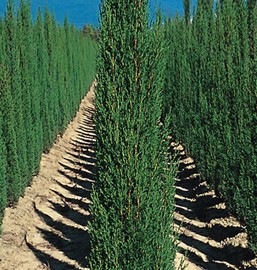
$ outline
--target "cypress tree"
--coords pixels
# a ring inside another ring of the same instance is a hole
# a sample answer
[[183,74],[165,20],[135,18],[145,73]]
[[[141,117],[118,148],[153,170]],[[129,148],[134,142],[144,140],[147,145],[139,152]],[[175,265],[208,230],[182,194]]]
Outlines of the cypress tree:
[[39,8],[36,20],[34,28],[35,28],[36,51],[37,57],[37,64],[39,89],[38,93],[40,98],[40,117],[42,125],[43,149],[44,150],[48,150],[52,143],[51,136],[50,116],[49,105],[49,98],[48,75],[48,63],[49,59],[47,50],[47,46],[45,36],[45,32],[44,27],[41,10]]
[[67,68],[65,80],[65,85],[67,93],[65,105],[66,109],[68,113],[69,117],[71,117],[72,111],[72,94],[70,90],[71,88],[72,90],[72,85],[70,77],[71,75],[71,70],[72,66],[71,61],[72,58],[71,53],[72,48],[71,45],[71,36],[70,25],[69,27],[67,16],[64,21],[65,39],[66,56],[67,60]]
[[15,120],[14,114],[12,97],[10,91],[10,87],[8,75],[6,71],[2,70],[1,83],[1,89],[0,87],[1,95],[1,113],[3,121],[2,124],[3,136],[5,143],[6,149],[6,153],[7,167],[6,176],[8,181],[7,186],[7,193],[8,201],[11,203],[15,202],[21,194],[22,192],[21,174],[18,160],[17,147],[15,128],[16,121]]
[[[34,25],[32,25],[30,6],[29,2],[25,2],[21,1],[21,5],[20,9],[21,14],[24,13],[23,31],[27,33],[27,46],[26,44],[27,52],[27,56],[29,59],[29,69],[28,73],[30,77],[28,80],[29,86],[27,86],[31,96],[31,115],[32,127],[31,132],[33,139],[34,146],[32,151],[34,160],[33,161],[32,174],[37,174],[39,167],[41,156],[43,149],[43,136],[42,123],[40,115],[41,110],[40,105],[40,83],[38,74],[40,73],[40,69],[38,67],[38,51],[37,44],[38,40],[35,38],[36,34]],[[28,183],[29,181],[32,179],[28,179]]]
[[[64,47],[66,68],[65,71],[65,75],[64,79],[66,92],[64,99],[64,103],[65,109],[67,115],[67,119],[66,122],[73,118],[75,113],[74,109],[76,105],[75,100],[75,89],[77,81],[73,78],[74,73],[73,60],[73,52],[74,48],[73,43],[73,38],[71,30],[71,26],[69,25],[67,20],[65,21],[64,36]],[[86,58],[82,60],[86,61]],[[71,88],[74,91],[70,91]]]
[[1,103],[0,108],[2,108],[0,111],[0,235],[1,233],[1,228],[2,220],[4,216],[4,211],[6,206],[7,200],[7,184],[6,173],[7,169],[6,158],[7,154],[6,152],[5,141],[3,135],[3,124],[4,124],[2,112],[4,103],[2,103],[4,100],[2,94],[6,87],[4,79],[5,76],[4,71],[5,73],[2,56],[3,58],[3,32],[2,34],[3,28],[3,22],[1,19],[0,26],[0,64],[1,62],[0,69],[0,94],[1,92],[0,101]]
[[[18,63],[17,56],[17,50],[16,43],[17,41],[15,36],[16,22],[14,16],[13,6],[13,2],[9,0],[7,6],[7,10],[5,15],[4,40],[3,39],[4,44],[3,45],[5,50],[4,57],[4,63],[7,70],[3,70],[1,93],[1,99],[2,105],[1,107],[3,119],[3,136],[5,141],[6,151],[7,157],[6,155],[7,169],[6,173],[7,183],[7,197],[8,201],[12,203],[16,201],[22,192],[21,165],[18,153],[16,128],[18,124],[15,117],[14,104],[14,100],[15,92],[14,87],[17,86],[16,81],[17,76],[19,76],[19,70],[15,67]],[[19,92],[18,93],[18,100],[19,98]],[[19,91],[18,87],[17,91]]]
[[48,115],[44,116],[49,119],[47,119],[47,123],[49,123],[48,136],[48,143],[47,148],[49,148],[53,142],[55,138],[56,134],[55,135],[56,128],[54,103],[55,99],[55,94],[53,90],[54,88],[53,76],[53,72],[51,68],[55,64],[53,63],[54,59],[53,55],[54,51],[53,34],[52,18],[50,13],[46,8],[44,15],[44,29],[45,39],[47,51],[47,60],[48,58],[47,65],[48,63],[47,70],[47,79],[46,96],[49,112],[48,110]]
[[57,83],[57,65],[61,60],[62,59],[58,59],[58,49],[57,45],[58,43],[57,41],[58,31],[55,17],[52,13],[49,19],[50,19],[50,23],[51,27],[49,30],[49,34],[51,45],[51,52],[48,51],[49,55],[49,73],[51,80],[51,94],[52,102],[53,124],[53,141],[56,137],[56,136],[59,132],[59,113],[58,113],[60,109],[59,106],[59,101],[61,93],[60,92],[60,88]]
[[167,170],[167,145],[166,128],[160,125],[162,101],[163,74],[164,70],[163,54],[164,50],[162,25],[160,20],[149,29],[148,22],[147,1],[143,0],[118,2],[113,0],[101,2],[101,23],[99,43],[99,51],[97,71],[98,77],[98,85],[96,91],[96,114],[95,118],[97,137],[96,153],[97,157],[97,181],[93,189],[92,198],[93,204],[91,208],[92,220],[90,224],[91,248],[90,265],[92,269],[174,269],[173,263],[176,250],[171,229],[173,217],[173,169]]
[[48,104],[47,85],[47,61],[48,61],[46,44],[44,34],[44,30],[41,10],[39,8],[37,15],[36,21],[34,27],[35,50],[36,58],[36,67],[37,73],[36,71],[37,82],[39,103],[38,105],[40,109],[39,114],[39,121],[41,128],[41,132],[39,136],[39,146],[42,151],[49,147],[50,144],[49,139],[49,133],[50,127],[48,114],[49,112]]
[[64,45],[65,47],[65,34],[64,30],[60,27],[58,27],[57,44],[58,49],[57,52],[57,60],[58,58],[57,67],[57,83],[59,90],[59,101],[58,108],[59,106],[58,117],[58,128],[59,132],[63,133],[64,129],[68,123],[67,119],[69,119],[69,117],[68,112],[66,108],[66,104],[65,104],[67,100],[66,98],[67,94],[67,90],[65,86],[65,81],[67,74],[67,58],[65,53],[66,51]]
[[[7,184],[6,173],[7,172],[6,155],[7,155],[6,150],[5,143],[2,130],[3,128],[3,121],[2,112],[0,112],[0,235],[1,233],[1,228],[2,220],[4,216],[4,213],[7,202]],[[0,82],[0,88],[2,88],[2,84]],[[1,74],[3,72],[1,71],[0,71]]]
[[189,25],[190,21],[190,0],[184,0],[184,5],[185,19],[187,24]]
[[[21,82],[24,116],[26,124],[27,154],[28,163],[31,162],[29,172],[29,177],[28,177],[24,187],[31,181],[33,175],[37,174],[43,148],[43,134],[41,116],[41,108],[40,75],[39,77],[40,71],[38,64],[38,59],[39,59],[37,42],[39,42],[37,38],[37,27],[32,24],[30,8],[30,3],[23,0],[20,3],[20,7],[18,13],[18,19],[19,31],[16,32],[19,39],[19,53],[20,73],[22,77],[22,84]],[[27,129],[30,128],[29,132]]]
[[24,0],[21,0],[20,5],[18,12],[17,29],[17,37],[19,44],[19,61],[20,75],[22,79],[20,82],[21,83],[22,99],[23,108],[24,124],[26,132],[26,144],[29,174],[28,178],[24,186],[25,187],[32,177],[32,175],[35,170],[35,162],[36,158],[35,155],[34,150],[36,146],[36,140],[35,136],[32,116],[33,106],[32,102],[35,97],[34,93],[35,89],[34,76],[34,61],[35,57],[32,50],[33,42],[32,33],[32,29],[29,6],[25,2]]
[[[256,201],[257,182],[256,177],[257,155],[256,146],[256,85],[256,23],[256,1],[247,1],[247,6],[243,0],[223,0],[216,4],[216,15],[213,14],[213,1],[206,1],[200,0],[193,18],[193,22],[184,28],[177,18],[173,21],[167,36],[170,41],[169,65],[173,70],[168,72],[171,77],[167,79],[167,89],[165,97],[170,104],[172,117],[172,125],[177,138],[185,143],[189,151],[196,159],[197,165],[204,178],[208,179],[213,188],[225,198],[228,208],[240,218],[244,220],[248,231],[250,248],[255,251],[257,250],[256,243],[257,232],[256,225],[257,220]],[[169,111],[167,103],[165,103],[165,112]],[[190,115],[189,119],[185,116],[185,112]]]
[[72,104],[71,107],[71,117],[74,117],[76,113],[77,109],[78,99],[77,78],[77,74],[76,57],[76,31],[73,24],[70,28],[71,40],[71,48],[72,48],[71,52],[70,67],[70,71],[72,76],[70,77],[71,85],[71,86],[74,90],[74,92],[71,97]]
[[24,183],[26,182],[29,176],[28,162],[27,158],[26,141],[26,133],[24,124],[23,105],[22,93],[21,84],[21,76],[19,66],[19,44],[17,36],[17,20],[15,16],[14,11],[13,1],[9,0],[7,6],[3,28],[3,60],[7,69],[9,79],[9,83],[10,91],[12,98],[14,114],[15,122],[15,131],[17,143],[16,145],[17,149],[18,161],[20,169],[21,175],[21,182]]

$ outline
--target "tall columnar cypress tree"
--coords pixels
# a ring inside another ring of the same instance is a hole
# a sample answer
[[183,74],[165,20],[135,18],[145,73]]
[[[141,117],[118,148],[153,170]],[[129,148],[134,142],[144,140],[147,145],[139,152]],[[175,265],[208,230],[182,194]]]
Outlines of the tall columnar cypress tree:
[[29,172],[28,165],[26,146],[26,133],[24,124],[23,105],[21,85],[21,79],[19,65],[19,45],[17,37],[17,20],[14,11],[13,1],[9,0],[7,6],[3,28],[3,53],[2,55],[4,64],[6,66],[9,78],[9,85],[13,103],[14,114],[15,120],[15,129],[17,144],[17,149],[18,161],[20,169],[21,175],[21,180],[23,184],[27,181]]
[[98,63],[98,85],[96,91],[96,114],[95,118],[97,137],[97,181],[93,189],[92,199],[93,203],[91,208],[92,220],[90,224],[91,244],[90,264],[92,269],[173,269],[175,249],[171,228],[173,213],[173,170],[167,170],[167,140],[166,135],[160,124],[162,101],[163,73],[164,69],[163,54],[164,49],[161,21],[149,28],[147,5],[148,1],[144,0],[128,1],[119,1],[110,0],[101,2],[101,21]]
[[[1,107],[3,119],[3,134],[5,142],[7,157],[7,168],[6,175],[8,183],[7,184],[7,196],[9,202],[13,202],[18,199],[22,192],[21,173],[17,144],[16,125],[18,124],[15,117],[14,104],[14,91],[13,87],[17,85],[15,79],[16,73],[19,74],[17,69],[15,67],[17,64],[17,51],[15,35],[16,24],[14,16],[13,8],[13,4],[11,0],[7,4],[7,10],[5,16],[4,39],[3,38],[5,52],[4,53],[4,64],[7,70],[3,71],[1,94],[1,101],[2,105]],[[11,55],[8,53],[14,53]]]
[[38,79],[39,85],[40,107],[40,117],[42,125],[43,135],[42,133],[43,139],[43,149],[48,150],[52,142],[50,134],[51,130],[50,122],[49,99],[48,76],[48,63],[49,59],[47,49],[44,26],[42,18],[41,10],[39,10],[37,16],[36,22],[34,27],[35,35],[36,49],[37,61]]
[[[257,220],[257,212],[256,208],[257,202],[256,197],[257,183],[256,172],[257,160],[255,142],[253,139],[256,135],[256,113],[255,109],[256,101],[256,86],[254,82],[256,75],[253,74],[254,68],[251,62],[253,58],[251,54],[253,52],[250,48],[254,39],[248,35],[250,25],[248,24],[247,15],[251,16],[246,8],[245,4],[242,2],[234,5],[237,10],[237,29],[239,38],[238,47],[239,54],[238,52],[238,67],[235,71],[240,79],[237,83],[236,94],[236,103],[235,114],[237,115],[235,128],[235,152],[240,153],[240,158],[236,158],[236,163],[240,164],[239,169],[239,173],[236,178],[237,188],[230,206],[233,206],[233,202],[237,200],[237,211],[246,221],[249,236],[250,244],[253,250],[257,251],[257,246],[256,242],[257,234],[257,228],[256,224]],[[246,6],[254,10],[254,5],[252,2],[252,6]]]
[[67,91],[67,98],[66,96],[67,102],[64,104],[66,104],[66,108],[68,112],[69,115],[71,115],[72,99],[72,95],[69,89],[71,89],[72,85],[70,78],[71,70],[71,49],[72,51],[71,42],[71,36],[70,25],[69,27],[67,16],[64,21],[65,39],[65,43],[67,62],[67,72],[65,78],[65,87]]
[[59,26],[58,26],[57,47],[58,47],[57,54],[57,83],[59,91],[59,101],[58,108],[59,106],[58,115],[58,128],[59,132],[63,133],[64,129],[64,128],[67,124],[68,113],[66,109],[66,103],[65,105],[67,93],[65,85],[65,79],[67,75],[67,57],[65,53],[65,33],[63,29]]
[[64,21],[65,41],[64,39],[65,52],[67,64],[65,72],[65,76],[64,78],[66,93],[67,93],[65,97],[65,111],[67,111],[67,115],[71,115],[71,98],[72,94],[70,90],[72,85],[71,82],[70,78],[71,62],[71,43],[70,28],[69,26],[67,16]]
[[[1,233],[1,227],[3,216],[4,218],[4,213],[7,202],[7,182],[6,175],[7,169],[6,156],[7,156],[4,138],[2,130],[3,126],[3,121],[2,112],[0,112],[0,235]],[[1,82],[0,84],[0,88],[2,88]],[[3,71],[0,71],[0,75],[2,72]]]
[[47,123],[47,119],[44,115],[48,113],[48,105],[46,101],[46,93],[45,95],[47,76],[46,78],[47,70],[47,58],[46,45],[44,35],[44,31],[41,11],[39,8],[37,15],[36,21],[34,27],[34,32],[35,56],[36,60],[35,65],[35,83],[37,90],[36,92],[38,101],[35,104],[37,108],[36,112],[38,113],[36,115],[38,119],[39,129],[39,133],[37,137],[38,150],[41,150],[41,154],[45,148],[47,144],[46,140],[45,135],[49,129],[49,123]]
[[3,118],[3,122],[2,124],[3,130],[3,134],[6,148],[7,170],[6,175],[8,183],[7,184],[7,189],[8,201],[12,203],[18,199],[22,192],[21,174],[18,160],[17,147],[15,128],[16,120],[15,122],[14,111],[13,106],[14,106],[11,94],[8,74],[6,71],[2,71],[1,84],[1,114]]
[[77,85],[77,67],[75,61],[76,57],[75,53],[76,55],[76,31],[73,24],[70,28],[71,40],[72,41],[71,44],[72,48],[71,55],[71,60],[70,58],[71,63],[70,68],[71,66],[71,74],[73,74],[75,75],[71,77],[71,87],[76,91],[74,91],[75,93],[71,96],[72,104],[72,110],[71,112],[74,117],[77,110],[76,106],[78,99],[77,90],[79,89],[76,89]]
[[49,142],[48,149],[53,141],[54,141],[55,135],[56,126],[54,108],[55,94],[53,90],[55,82],[53,82],[53,72],[50,68],[54,66],[54,47],[55,45],[53,41],[53,31],[52,18],[50,13],[46,8],[44,15],[44,29],[45,39],[46,43],[48,64],[47,71],[47,80],[46,95],[49,111],[47,116],[46,114],[47,122],[49,122],[48,139]]
[[25,187],[30,179],[35,169],[35,161],[36,159],[34,151],[36,144],[35,135],[33,131],[34,129],[32,117],[32,113],[33,107],[32,103],[34,98],[34,93],[35,89],[33,71],[34,73],[34,60],[32,48],[33,44],[32,32],[32,28],[29,8],[24,0],[22,0],[18,11],[17,26],[17,37],[19,44],[19,64],[21,80],[22,101],[23,107],[24,124],[26,132],[26,143],[28,166],[29,170],[29,174],[28,178],[24,184]]
[[[43,149],[43,128],[41,116],[41,81],[39,75],[41,71],[40,67],[38,64],[39,54],[38,47],[37,43],[39,42],[37,38],[37,32],[38,30],[35,24],[33,26],[31,20],[30,15],[28,15],[28,23],[31,33],[30,32],[31,38],[31,55],[35,59],[31,59],[31,68],[33,67],[32,72],[31,70],[32,82],[34,83],[32,91],[32,101],[31,99],[32,109],[31,113],[32,115],[32,128],[33,126],[32,132],[35,139],[34,156],[35,158],[34,163],[33,174],[36,174],[38,172],[42,153]],[[26,5],[28,14],[30,14],[30,5],[28,2]]]
[[[39,163],[43,149],[49,149],[59,131],[63,131],[78,107],[79,97],[83,95],[94,78],[95,73],[94,66],[95,52],[92,48],[92,40],[82,38],[82,33],[74,28],[72,35],[68,35],[70,40],[69,53],[66,49],[66,28],[71,29],[67,22],[65,28],[56,26],[56,22],[53,16],[47,12],[44,26],[40,11],[34,26],[32,23],[29,3],[24,0],[20,0],[20,5],[16,14],[13,1],[9,0],[7,6],[4,20],[0,19],[0,151],[0,224],[2,219],[6,203],[12,203],[16,202],[33,175],[39,168]],[[68,104],[65,113],[65,121],[60,121],[63,111],[59,104]],[[87,61],[82,61],[80,52],[83,50],[84,55],[90,55]],[[88,74],[82,78],[82,74]],[[44,124],[44,135],[42,130]]]
[[[206,1],[200,0],[198,4],[192,23],[188,24],[186,31],[182,26],[184,25],[176,19],[168,27],[170,32],[167,36],[170,42],[169,65],[174,68],[174,72],[169,71],[171,78],[166,80],[168,84],[165,97],[171,105],[172,125],[177,138],[187,145],[189,151],[196,159],[197,165],[203,176],[207,178],[216,191],[224,197],[230,210],[237,213],[240,218],[244,219],[249,235],[249,243],[252,249],[256,251],[257,223],[256,198],[257,183],[256,179],[257,155],[256,146],[256,84],[256,32],[256,1],[248,1],[246,5],[244,0],[227,0],[219,1],[216,8],[215,17],[212,8],[213,1]],[[185,115],[190,114],[189,120]],[[168,106],[165,102],[165,111]],[[187,37],[182,37],[184,32]],[[184,83],[189,80],[190,84]]]
[[[20,37],[20,57],[21,71],[24,100],[27,113],[26,119],[27,127],[31,125],[30,130],[27,129],[28,141],[27,148],[31,153],[29,158],[29,162],[32,162],[31,166],[31,170],[32,174],[36,174],[39,168],[39,163],[41,158],[42,148],[42,123],[40,117],[40,97],[38,75],[39,72],[37,68],[37,54],[34,35],[34,29],[32,23],[30,8],[30,4],[24,0],[21,0],[18,15],[18,22],[21,26],[21,29],[17,29],[21,32],[24,38]],[[28,178],[27,183],[31,180]],[[27,107],[26,103],[30,104]]]
[[190,0],[184,0],[183,4],[184,3],[185,18],[187,24],[191,23],[190,22]]
[[[3,123],[4,125],[2,110],[1,108],[0,113],[0,235],[1,233],[1,226],[7,201],[7,182],[6,175],[7,167],[6,158],[7,156],[5,142],[3,134]],[[1,105],[0,107],[3,108],[3,103],[1,103],[4,100],[2,94],[6,87],[4,77],[5,79],[5,72],[6,72],[2,57],[3,57],[3,50],[4,52],[3,43],[3,39],[2,30],[3,23],[1,19],[0,36],[0,64],[1,62],[0,71],[0,94],[1,92],[0,100]]]
[[58,59],[58,51],[60,49],[56,46],[58,45],[57,38],[58,33],[57,32],[57,24],[55,18],[56,17],[52,14],[50,18],[51,23],[50,21],[51,28],[49,35],[51,42],[51,52],[49,52],[49,73],[51,77],[52,82],[51,87],[51,94],[53,107],[52,108],[53,117],[54,123],[53,121],[54,127],[53,125],[54,139],[55,139],[56,134],[60,133],[59,132],[58,127],[59,129],[59,99],[61,94],[60,89],[60,88],[57,83],[57,63],[61,61],[61,59]]

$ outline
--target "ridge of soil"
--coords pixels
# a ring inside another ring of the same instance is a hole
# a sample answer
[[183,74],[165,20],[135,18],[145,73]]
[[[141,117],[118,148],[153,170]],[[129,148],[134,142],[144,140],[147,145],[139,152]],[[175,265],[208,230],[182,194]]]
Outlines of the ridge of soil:
[[92,120],[92,116],[94,112],[93,99],[94,99],[93,84],[85,98],[83,99],[78,112],[76,116],[67,128],[62,137],[58,136],[56,141],[48,153],[42,155],[39,174],[33,178],[31,186],[27,187],[23,196],[14,207],[9,207],[6,209],[2,227],[2,237],[0,241],[0,270],[51,270],[88,269],[88,263],[85,257],[89,255],[89,237],[87,229],[87,223],[90,217],[88,209],[90,202],[89,196],[92,184],[94,181],[94,171],[95,155],[94,150],[95,138],[94,125]]
[[[59,136],[49,153],[42,155],[39,174],[34,177],[31,186],[27,187],[24,194],[15,206],[6,209],[2,227],[2,237],[0,241],[0,270],[7,270],[89,270],[89,264],[86,258],[89,254],[90,248],[90,242],[87,225],[90,216],[89,209],[91,188],[95,178],[95,133],[93,121],[94,107],[94,82],[86,96],[82,101],[80,108],[74,120],[70,123],[62,137]],[[178,244],[180,248],[176,260],[177,270],[182,263],[188,270],[205,269],[209,270],[242,269],[252,270],[257,269],[257,259],[247,247],[247,235],[245,227],[229,214],[222,199],[217,197],[204,180],[200,178],[193,159],[187,156],[184,149],[180,144],[172,143],[173,151],[179,152],[179,172],[176,181],[176,209],[174,225],[179,234]]]
[[214,191],[210,188],[205,180],[200,177],[193,159],[187,156],[184,147],[180,144],[172,142],[172,150],[178,154],[179,164],[179,168],[178,176],[176,180],[176,193],[175,197],[176,205],[176,210],[174,223],[175,227],[180,234],[178,243],[180,248],[175,262],[178,266],[181,259],[188,270],[198,270],[202,269],[213,270],[239,270],[243,269],[252,270],[257,269],[257,257],[248,248],[247,232],[245,227],[233,216],[228,211],[223,199],[216,196]]

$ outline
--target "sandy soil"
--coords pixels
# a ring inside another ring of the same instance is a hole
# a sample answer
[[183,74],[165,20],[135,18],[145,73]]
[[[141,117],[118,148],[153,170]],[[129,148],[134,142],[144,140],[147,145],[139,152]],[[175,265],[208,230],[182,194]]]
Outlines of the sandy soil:
[[[49,270],[90,269],[86,258],[89,254],[90,247],[87,223],[90,218],[89,212],[90,194],[95,172],[94,166],[95,162],[95,155],[94,151],[95,139],[94,125],[92,119],[94,111],[93,101],[94,100],[93,85],[82,103],[75,119],[71,122],[63,136],[58,138],[48,154],[43,154],[39,174],[33,180],[31,186],[27,188],[24,195],[14,207],[6,209],[3,225],[3,231],[0,243],[0,270]],[[211,191],[205,181],[202,180],[196,170],[194,162],[191,158],[187,157],[182,146],[173,143],[173,150],[178,151],[180,156],[178,177],[176,183],[176,202],[175,227],[181,234],[178,241],[180,248],[176,261],[177,265],[182,261],[187,270],[207,269],[212,270],[235,269],[246,269],[250,270],[257,269],[257,259],[247,248],[247,235],[244,227],[232,216],[228,214],[224,202]]]
[[195,163],[193,159],[185,155],[185,150],[182,145],[173,143],[173,150],[179,154],[179,171],[176,183],[176,202],[175,225],[176,229],[181,233],[179,240],[180,251],[177,255],[177,262],[182,259],[186,268],[190,270],[207,269],[209,270],[242,269],[252,270],[257,269],[257,257],[248,249],[247,234],[245,227],[234,217],[228,213],[226,206],[223,200],[215,195],[214,191],[209,188],[205,180],[202,180],[196,169]]
[[39,174],[33,180],[31,186],[26,189],[24,196],[20,198],[16,206],[11,208],[7,208],[3,222],[3,230],[2,237],[0,241],[0,270],[35,270],[52,269],[56,270],[81,269],[89,269],[87,261],[85,258],[89,253],[89,238],[87,230],[87,222],[89,218],[88,208],[90,203],[89,196],[92,183],[94,180],[94,164],[95,160],[94,147],[95,140],[94,127],[92,120],[93,109],[93,86],[82,102],[79,111],[74,119],[70,124],[62,137],[58,137],[55,143],[48,154],[43,154]]

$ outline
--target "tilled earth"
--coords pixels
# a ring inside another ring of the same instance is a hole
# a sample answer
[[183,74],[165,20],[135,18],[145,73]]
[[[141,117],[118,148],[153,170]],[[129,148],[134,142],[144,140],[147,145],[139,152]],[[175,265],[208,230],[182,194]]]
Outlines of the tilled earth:
[[92,120],[92,116],[94,111],[93,102],[94,95],[93,90],[93,86],[82,102],[79,110],[75,118],[70,124],[62,137],[57,138],[56,142],[47,154],[43,154],[39,174],[34,178],[30,187],[26,188],[24,196],[20,198],[16,206],[6,209],[2,230],[2,237],[0,243],[0,270],[41,270],[46,269],[51,270],[88,269],[88,263],[85,257],[89,255],[89,237],[87,229],[87,223],[90,217],[89,215],[90,193],[92,184],[94,181],[94,173],[95,155],[94,148],[95,140],[94,125]]
[[[6,209],[2,230],[2,237],[0,241],[0,270],[66,270],[73,269],[78,270],[89,269],[87,258],[90,251],[90,242],[87,225],[90,216],[89,209],[92,184],[95,180],[95,137],[94,124],[92,119],[94,112],[94,94],[93,85],[82,103],[76,117],[70,124],[63,136],[58,138],[50,151],[42,156],[40,171],[26,190],[24,196],[19,199],[17,205]],[[213,270],[234,269],[244,269],[251,270],[256,269],[257,259],[247,248],[247,234],[245,229],[236,219],[227,212],[224,202],[209,189],[207,183],[201,179],[195,168],[194,161],[185,155],[183,147],[174,143],[173,148],[180,153],[179,172],[176,182],[176,202],[175,227],[180,233],[179,242],[180,250],[177,255],[176,262],[178,266],[181,262],[188,270],[207,269]]]
[[252,270],[257,269],[257,258],[248,248],[247,233],[245,227],[233,216],[228,213],[226,206],[223,200],[215,195],[215,192],[209,188],[207,182],[201,179],[198,173],[193,159],[185,155],[185,150],[182,145],[173,143],[173,149],[178,152],[180,157],[178,178],[176,180],[176,203],[175,226],[180,233],[179,242],[180,250],[176,259],[182,259],[186,268],[191,270],[204,269],[212,270],[239,269],[243,269]]

